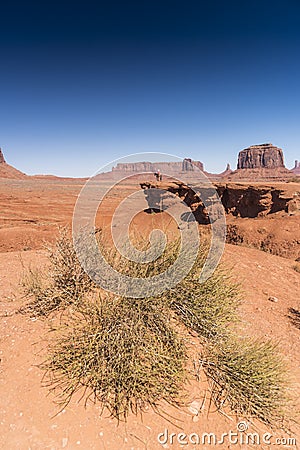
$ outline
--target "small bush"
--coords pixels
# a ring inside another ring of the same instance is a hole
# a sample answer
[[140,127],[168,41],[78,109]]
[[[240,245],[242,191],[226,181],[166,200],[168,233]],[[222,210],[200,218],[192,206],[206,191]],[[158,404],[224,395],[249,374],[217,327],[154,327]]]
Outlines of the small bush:
[[47,316],[54,311],[64,308],[72,303],[80,301],[86,293],[91,291],[95,286],[90,278],[81,266],[78,260],[72,241],[69,237],[67,228],[63,228],[59,230],[58,239],[53,247],[47,247],[49,266],[48,270],[45,272],[30,269],[25,275],[22,282],[25,296],[32,298],[30,302],[19,310],[23,313],[28,313],[34,316]]
[[107,295],[93,303],[86,303],[81,305],[72,325],[67,327],[67,331],[50,350],[50,357],[42,366],[48,373],[48,386],[59,392],[61,405],[68,403],[74,393],[84,387],[86,400],[100,401],[103,408],[107,408],[113,417],[126,419],[130,411],[136,413],[147,405],[156,408],[158,401],[163,399],[174,404],[178,403],[179,393],[185,378],[186,351],[183,342],[171,326],[169,313],[159,304],[150,300],[138,300],[112,297]]
[[287,374],[283,359],[279,355],[275,345],[271,342],[260,342],[256,340],[232,338],[220,345],[208,346],[202,358],[201,362],[208,377],[211,381],[211,389],[214,402],[220,409],[225,405],[229,405],[231,409],[240,415],[256,417],[266,423],[271,424],[279,423],[284,415],[284,409],[288,402],[286,393],[287,383]]

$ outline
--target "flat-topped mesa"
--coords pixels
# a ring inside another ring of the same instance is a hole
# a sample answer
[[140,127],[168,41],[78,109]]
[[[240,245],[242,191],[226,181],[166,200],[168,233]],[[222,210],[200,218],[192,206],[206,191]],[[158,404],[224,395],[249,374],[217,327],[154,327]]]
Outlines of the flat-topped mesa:
[[153,162],[145,161],[141,162],[123,163],[119,163],[114,167],[112,168],[112,172],[131,172],[135,173],[142,172],[157,172],[159,169],[161,173],[169,174],[167,173],[171,173],[190,172],[197,170],[195,166],[199,168],[202,172],[204,170],[203,163],[199,161],[194,161],[190,158],[186,158],[182,161],[162,162]]
[[267,144],[254,145],[247,148],[239,152],[238,159],[237,169],[259,169],[261,168],[268,169],[285,168],[284,164],[283,153],[282,149],[275,146],[270,143],[265,143]]
[[2,163],[6,163],[3,153],[1,147],[0,149],[0,165]]

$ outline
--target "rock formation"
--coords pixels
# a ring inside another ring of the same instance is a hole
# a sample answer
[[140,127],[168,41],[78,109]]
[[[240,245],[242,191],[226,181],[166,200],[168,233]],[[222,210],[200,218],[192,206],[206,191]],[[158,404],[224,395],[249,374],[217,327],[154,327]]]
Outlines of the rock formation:
[[189,158],[185,158],[182,162],[178,161],[174,162],[151,162],[147,161],[143,162],[123,163],[119,163],[114,167],[112,169],[113,172],[122,172],[126,173],[130,172],[134,173],[147,172],[156,172],[158,169],[162,173],[168,174],[169,173],[173,174],[183,172],[190,172],[195,171],[195,166],[199,168],[202,172],[204,170],[202,162],[198,161],[194,161]]
[[[291,215],[300,215],[300,194],[292,184],[287,184],[285,188],[260,185],[250,185],[234,183],[223,183],[219,182],[214,184],[215,189],[221,201],[226,213],[235,217],[250,218],[261,217],[281,211]],[[176,195],[190,207],[199,223],[208,224],[209,220],[207,212],[202,199],[208,200],[213,197],[215,191],[210,188],[204,186],[201,190],[202,200],[198,195],[194,193],[193,189],[183,183],[174,180],[157,184],[148,182],[139,184],[147,196],[149,190],[160,192],[170,192]],[[156,203],[159,204],[159,199]]]
[[195,166],[199,168],[202,171],[204,171],[204,167],[203,163],[199,161],[195,161],[189,158],[184,158],[183,162],[182,163],[182,170],[183,172],[188,171],[193,171],[195,170]]
[[292,170],[293,173],[297,175],[300,175],[300,162],[297,160],[295,160],[295,165],[293,169]]
[[285,181],[293,177],[293,172],[287,169],[284,164],[283,151],[279,148],[270,143],[265,143],[267,144],[253,145],[239,152],[238,159],[237,170],[224,176],[224,179],[231,181]]
[[6,163],[1,147],[0,150],[0,178],[17,179],[23,179],[28,177],[27,175],[21,172],[10,165]]
[[285,168],[284,164],[283,155],[282,149],[281,149],[269,143],[266,144],[254,145],[247,148],[239,152],[238,159],[237,169],[255,169],[266,168],[270,169],[277,168]]
[[6,163],[3,153],[1,147],[0,149],[0,165],[2,163]]

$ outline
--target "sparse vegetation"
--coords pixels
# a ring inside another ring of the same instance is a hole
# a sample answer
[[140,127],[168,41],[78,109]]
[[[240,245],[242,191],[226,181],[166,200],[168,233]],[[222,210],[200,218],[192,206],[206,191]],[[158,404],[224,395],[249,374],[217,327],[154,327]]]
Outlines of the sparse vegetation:
[[295,264],[291,267],[298,273],[300,273],[300,264]]
[[87,389],[86,400],[98,401],[110,411],[111,415],[119,419],[126,418],[130,411],[136,413],[148,405],[157,408],[159,400],[163,399],[172,404],[178,404],[180,391],[186,376],[185,371],[186,350],[183,341],[171,325],[169,312],[161,303],[153,302],[152,299],[138,300],[114,297],[108,294],[104,297],[100,297],[92,303],[85,303],[80,306],[73,322],[51,349],[49,359],[41,366],[49,372],[48,385],[60,394],[59,398],[62,405],[68,402],[74,393],[83,388]]
[[294,176],[296,177],[292,177],[286,180],[287,183],[292,183],[290,182],[295,183],[300,183],[300,177],[298,176]]
[[288,316],[291,322],[296,328],[300,329],[300,311],[294,308],[289,308],[289,314]]
[[286,394],[287,382],[286,370],[284,362],[277,351],[276,346],[271,341],[264,342],[242,338],[232,337],[219,345],[209,345],[202,356],[201,363],[211,383],[212,398],[219,409],[228,404],[239,415],[256,417],[266,423],[274,425],[282,420],[285,408],[289,402]]
[[84,271],[79,262],[67,229],[60,229],[58,238],[54,246],[46,248],[49,261],[49,266],[47,270],[31,269],[26,273],[22,281],[25,296],[31,300],[19,311],[23,313],[28,313],[34,316],[47,316],[52,312],[66,308],[70,304],[80,302],[86,293],[91,291],[95,286],[91,279]]
[[[91,281],[80,266],[66,230],[62,230],[54,251],[50,251],[50,268],[47,276],[31,270],[24,284],[28,294],[34,298],[22,310],[38,316],[46,316],[51,312],[74,305],[65,326],[58,326],[55,341],[50,345],[48,358],[41,366],[46,372],[46,385],[57,394],[59,404],[66,405],[77,391],[82,390],[86,401],[97,401],[117,419],[126,419],[130,411],[136,413],[148,405],[157,408],[161,399],[178,405],[187,372],[188,349],[181,333],[183,328],[197,333],[199,341],[199,361],[211,383],[213,400],[219,409],[226,405],[239,414],[253,416],[267,423],[277,423],[282,416],[286,398],[286,371],[274,345],[237,337],[233,325],[237,320],[237,309],[240,299],[239,287],[233,282],[227,269],[218,268],[210,278],[201,285],[198,281],[208,249],[202,245],[192,270],[176,287],[158,297],[135,299],[105,293]],[[150,277],[159,273],[171,265],[177,257],[179,241],[174,241],[168,244],[163,255],[154,262],[147,264],[130,263],[114,251],[105,250],[107,258],[120,271],[135,277]]]
[[198,282],[203,263],[203,257],[199,256],[193,269],[187,277],[173,289],[165,295],[169,300],[171,308],[175,311],[178,318],[184,323],[187,328],[197,332],[199,337],[211,340],[216,339],[222,339],[231,332],[230,326],[237,321],[237,307],[240,300],[240,296],[238,287],[232,280],[225,269],[219,267],[208,280],[203,283]]

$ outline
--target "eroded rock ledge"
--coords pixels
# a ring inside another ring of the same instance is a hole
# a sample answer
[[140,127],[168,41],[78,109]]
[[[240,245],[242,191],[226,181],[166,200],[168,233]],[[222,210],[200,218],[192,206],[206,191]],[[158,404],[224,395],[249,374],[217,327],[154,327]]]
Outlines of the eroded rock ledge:
[[[250,185],[239,183],[214,183],[214,186],[224,207],[226,214],[244,218],[250,218],[261,217],[281,211],[291,215],[300,214],[300,186],[287,185],[286,187],[276,186]],[[160,189],[175,194],[189,206],[193,212],[197,221],[202,224],[209,223],[208,214],[202,200],[203,198],[208,199],[213,195],[212,190],[208,188],[201,189],[201,195],[202,199],[194,192],[192,188],[178,181],[169,181],[157,183],[147,182],[141,183],[141,188],[145,190],[145,194],[147,199],[147,190],[151,188]],[[160,197],[158,195],[157,200],[158,210]]]

